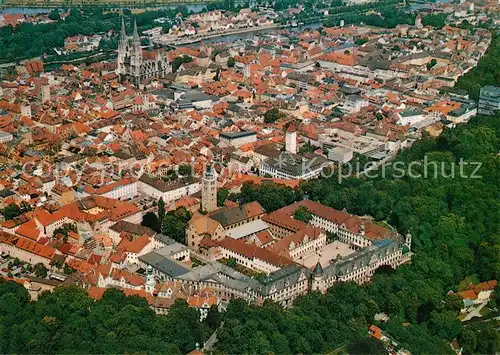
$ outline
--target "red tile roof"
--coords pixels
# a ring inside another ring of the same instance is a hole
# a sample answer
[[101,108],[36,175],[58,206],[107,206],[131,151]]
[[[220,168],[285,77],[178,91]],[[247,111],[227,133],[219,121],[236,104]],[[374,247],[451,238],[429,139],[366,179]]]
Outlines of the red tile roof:
[[294,262],[291,260],[264,249],[257,246],[248,244],[242,241],[228,237],[218,242],[219,246],[228,250],[230,250],[243,256],[249,259],[258,259],[280,268],[285,266],[292,265]]
[[16,247],[23,250],[28,252],[51,260],[54,256],[56,252],[54,248],[34,242],[30,240],[22,238],[17,239]]
[[474,300],[477,299],[477,294],[472,290],[465,290],[467,291],[462,291],[457,293],[461,298],[466,299]]

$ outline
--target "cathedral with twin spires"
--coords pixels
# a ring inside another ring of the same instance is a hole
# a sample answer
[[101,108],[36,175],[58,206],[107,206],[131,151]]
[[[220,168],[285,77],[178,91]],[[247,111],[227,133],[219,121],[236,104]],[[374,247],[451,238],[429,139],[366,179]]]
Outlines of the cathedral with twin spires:
[[161,78],[171,72],[171,66],[168,61],[167,52],[162,48],[148,50],[144,50],[141,44],[141,40],[138,33],[136,21],[134,21],[133,36],[127,36],[124,20],[122,20],[121,32],[118,47],[117,70],[117,74],[121,82],[129,81],[136,86],[150,79],[156,79]]

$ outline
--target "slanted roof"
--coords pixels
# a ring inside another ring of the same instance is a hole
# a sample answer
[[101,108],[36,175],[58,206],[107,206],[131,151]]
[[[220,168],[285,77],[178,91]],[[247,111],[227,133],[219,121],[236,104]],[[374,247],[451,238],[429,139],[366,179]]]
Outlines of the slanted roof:
[[212,219],[220,223],[224,228],[231,225],[245,220],[251,218],[261,215],[265,212],[261,205],[257,201],[253,201],[236,207],[228,207],[219,209],[212,212],[207,215]]

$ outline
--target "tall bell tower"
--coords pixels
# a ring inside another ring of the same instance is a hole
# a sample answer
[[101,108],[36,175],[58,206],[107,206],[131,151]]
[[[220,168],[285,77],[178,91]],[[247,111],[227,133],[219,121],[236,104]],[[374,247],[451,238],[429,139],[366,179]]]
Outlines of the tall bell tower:
[[206,169],[203,176],[202,181],[202,194],[201,209],[204,211],[209,212],[217,209],[217,184],[216,177],[214,173],[213,168],[209,165]]

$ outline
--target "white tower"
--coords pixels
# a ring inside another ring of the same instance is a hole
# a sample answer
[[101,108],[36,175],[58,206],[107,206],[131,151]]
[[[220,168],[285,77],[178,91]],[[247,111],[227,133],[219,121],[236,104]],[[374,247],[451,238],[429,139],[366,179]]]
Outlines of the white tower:
[[209,212],[217,209],[217,184],[216,177],[213,170],[211,166],[207,166],[207,168],[202,179],[202,195],[201,210]]
[[405,239],[405,243],[407,246],[409,250],[411,250],[412,240],[412,236],[410,232],[409,231],[406,235]]
[[151,265],[150,264],[147,268],[147,275],[145,287],[145,291],[148,293],[153,294],[155,286],[155,280],[153,272],[153,269]]
[[29,102],[26,101],[22,103],[21,108],[21,116],[26,116],[30,118],[32,117],[31,114],[31,107]]
[[323,269],[319,261],[318,261],[316,265],[313,270],[312,276],[311,291],[318,291],[322,292],[323,291],[321,286],[323,275]]
[[286,144],[286,151],[290,153],[295,154],[297,153],[297,136],[295,124],[291,123],[288,128],[286,132],[285,142]]
[[49,85],[42,85],[41,88],[42,103],[45,103],[51,100],[50,87]]
[[422,18],[420,14],[421,13],[417,14],[415,21],[415,27],[419,29],[423,28],[422,22]]
[[340,27],[344,27],[345,23],[346,22],[342,19],[341,21],[340,19]]

